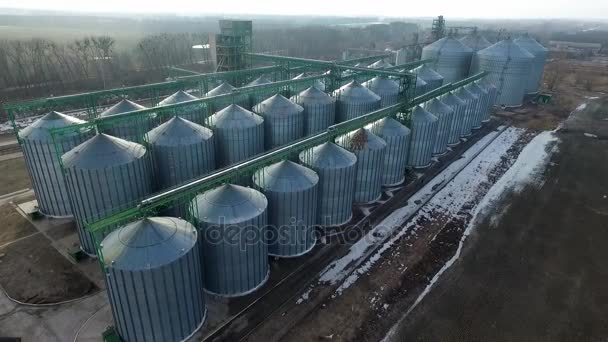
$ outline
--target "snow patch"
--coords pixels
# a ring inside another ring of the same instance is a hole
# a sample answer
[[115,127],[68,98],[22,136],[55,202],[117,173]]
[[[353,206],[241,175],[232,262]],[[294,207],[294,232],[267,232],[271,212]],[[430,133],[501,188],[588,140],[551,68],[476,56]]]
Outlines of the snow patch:
[[591,138],[597,138],[598,136],[594,134],[588,133],[587,134],[585,131],[584,136]]

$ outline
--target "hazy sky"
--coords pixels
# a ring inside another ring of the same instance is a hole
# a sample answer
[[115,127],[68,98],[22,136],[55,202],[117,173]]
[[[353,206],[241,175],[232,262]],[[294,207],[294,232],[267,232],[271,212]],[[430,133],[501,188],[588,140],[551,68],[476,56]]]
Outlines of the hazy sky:
[[608,0],[498,0],[494,1],[482,0],[316,0],[181,0],[177,1],[159,0],[0,0],[0,7],[55,10],[66,10],[96,12],[138,12],[192,14],[237,14],[256,14],[303,15],[386,16],[408,17],[444,15],[448,17],[471,18],[585,18],[608,19]]

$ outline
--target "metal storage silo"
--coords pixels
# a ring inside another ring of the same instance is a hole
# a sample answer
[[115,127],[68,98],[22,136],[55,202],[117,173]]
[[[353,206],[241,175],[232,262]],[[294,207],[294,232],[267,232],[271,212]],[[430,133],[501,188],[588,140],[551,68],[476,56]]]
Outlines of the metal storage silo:
[[[209,103],[210,111],[214,113],[223,109],[233,103],[238,105],[242,107],[249,107],[249,96],[245,95],[235,95],[232,99],[228,100],[224,100],[213,103]],[[223,83],[207,92],[204,97],[209,97],[223,95],[233,93],[231,92],[237,88],[226,82]]]
[[89,220],[102,218],[139,200],[152,192],[151,179],[151,167],[149,157],[144,146],[102,133],[95,136],[70,150],[62,156],[66,180],[74,214],[77,223],[81,248],[87,253],[93,256],[96,252],[94,242],[89,232],[85,230],[85,225]]
[[257,115],[237,105],[233,104],[216,113],[209,118],[209,124],[213,131],[216,137],[216,162],[218,167],[227,166],[238,162],[263,152],[264,150],[264,119]]
[[391,64],[381,59],[375,62],[368,66],[369,68],[378,69],[382,69],[387,68],[392,66]]
[[377,76],[363,83],[362,85],[370,90],[381,98],[381,107],[385,107],[399,103],[399,85],[393,80],[388,79],[383,77]]
[[489,93],[480,87],[475,83],[471,83],[464,87],[473,94],[477,96],[479,100],[478,101],[477,110],[475,115],[473,119],[473,124],[472,128],[477,129],[481,128],[483,119],[486,115],[486,109],[488,108],[487,103],[489,100]]
[[161,190],[184,182],[211,172],[215,169],[215,139],[210,129],[189,121],[180,117],[174,117],[168,121],[148,132],[148,141],[155,165],[157,190]]
[[458,89],[454,94],[467,104],[464,112],[464,116],[461,118],[462,122],[460,134],[461,137],[467,137],[471,135],[474,122],[475,115],[477,110],[479,101],[479,97],[473,94],[469,91],[463,87]]
[[486,122],[490,121],[490,116],[493,109],[494,103],[497,93],[497,88],[493,84],[486,81],[485,79],[481,81],[476,82],[479,87],[483,89],[488,93],[487,97],[485,113],[484,117],[482,117],[482,122]]
[[427,82],[425,81],[421,78],[417,76],[416,79],[416,83],[415,96],[420,96],[424,94],[429,91]]
[[477,52],[486,48],[492,45],[485,37],[475,30],[464,37],[459,39],[461,43],[468,47],[472,49],[473,54],[472,55],[471,64],[469,70],[469,75],[473,75],[479,72],[479,66],[478,61]]
[[106,288],[118,334],[124,341],[135,342],[146,342],[185,341],[203,325],[207,313],[203,291],[202,273],[197,229],[186,221],[171,217],[150,217],[133,222],[112,232],[103,240],[101,249],[104,256]]
[[416,168],[424,168],[430,166],[434,149],[434,145],[436,140],[438,128],[438,119],[433,115],[419,106],[416,106],[412,112],[411,117],[411,127],[410,150],[408,156],[408,166]]
[[506,39],[478,52],[480,71],[485,71],[489,73],[485,78],[496,86],[498,93],[495,104],[502,106],[511,107],[521,106],[529,82],[531,71],[531,66],[534,56],[530,53],[519,46],[510,39]]
[[[200,104],[195,104],[187,106],[189,108],[184,108],[179,111],[177,115],[197,124],[203,124],[205,120],[205,115]],[[168,97],[158,103],[158,106],[170,105],[190,101],[197,100],[198,98],[181,90]],[[165,122],[171,118],[170,116],[164,116],[160,118],[159,123]]]
[[426,92],[433,90],[442,86],[445,78],[425,64],[424,64],[410,71],[416,74],[418,78],[422,79],[426,84]]
[[439,99],[436,98],[424,104],[424,109],[438,118],[437,125],[437,133],[434,145],[433,152],[434,155],[442,155],[446,153],[451,131],[452,125],[454,118],[454,112],[451,107],[448,106]]
[[304,121],[303,107],[294,103],[280,94],[276,94],[268,99],[254,106],[253,111],[263,117],[264,121],[265,145],[268,150],[288,143],[294,141],[303,137],[305,120]]
[[530,94],[538,93],[542,79],[548,53],[549,50],[528,35],[515,39],[514,42],[534,56],[534,58],[531,64],[531,68],[526,88],[526,92]]
[[[314,87],[323,92],[325,91],[325,84],[322,80],[318,79],[313,82],[313,87]],[[309,87],[305,85],[301,86],[299,86],[296,89],[293,85],[291,88],[292,94],[298,93],[299,92]],[[305,77],[307,77],[307,75],[303,73],[301,73],[293,78],[293,80],[301,79]]]
[[421,59],[433,59],[430,65],[434,70],[444,77],[444,84],[451,83],[464,79],[468,74],[471,60],[473,52],[472,49],[464,45],[455,38],[449,36],[438,40],[424,47],[422,51]]
[[222,95],[231,93],[236,88],[227,82],[223,82],[218,86],[208,91],[205,95],[205,97],[208,97]]
[[332,95],[336,100],[336,121],[341,122],[349,120],[377,110],[380,108],[381,98],[370,90],[362,86],[357,81],[353,81],[334,91]]
[[383,166],[383,176],[382,185],[387,186],[399,184],[403,182],[409,149],[411,131],[394,118],[386,117],[371,124],[367,127],[375,134],[384,140],[387,145]]
[[85,121],[54,111],[45,115],[24,129],[19,132],[19,136],[24,157],[38,203],[39,211],[45,215],[53,217],[64,217],[72,215],[72,209],[55,144],[60,142],[62,151],[68,151],[90,137],[94,133],[87,131],[68,133],[56,136],[55,142],[49,130],[85,123]]
[[315,87],[309,87],[295,96],[291,97],[291,101],[303,107],[304,123],[304,136],[306,136],[326,130],[331,125],[335,123],[335,112],[336,104],[334,99],[324,92]]
[[[250,108],[263,101],[267,99],[273,95],[259,94],[251,94],[249,97],[249,106],[246,108]],[[260,85],[272,83],[269,79],[264,76],[260,76],[254,80],[249,83],[244,86],[246,87]]]
[[[122,121],[104,122],[98,124],[99,133],[105,133],[109,135],[134,142],[141,143],[143,140],[145,133],[152,129],[154,127],[155,115],[151,114],[144,117],[133,117]],[[98,117],[102,117],[118,116],[130,112],[147,108],[124,98],[123,100],[101,113]]]
[[448,146],[454,146],[460,143],[460,139],[463,125],[466,112],[467,103],[455,95],[451,92],[450,92],[441,97],[442,102],[450,107],[453,111],[453,116],[452,123],[450,127],[450,133],[448,139]]
[[268,212],[268,254],[279,257],[296,257],[308,253],[316,243],[314,227],[317,219],[317,202],[319,177],[313,170],[289,161],[281,161],[256,171],[253,176],[253,183],[266,197],[269,203]]
[[229,297],[241,296],[253,292],[264,284],[268,278],[269,273],[268,256],[268,247],[266,241],[267,211],[268,203],[266,197],[261,193],[253,189],[231,184],[226,184],[198,195],[193,199],[191,207],[193,218],[197,223],[201,236],[201,254],[205,284],[205,289],[214,294]]
[[355,180],[355,187],[354,202],[361,204],[369,203],[377,201],[382,195],[381,190],[383,179],[383,172],[384,160],[387,148],[387,143],[381,138],[372,133],[369,129],[362,128],[344,135],[336,139],[336,143],[341,146],[354,153],[357,158],[357,168]]
[[354,154],[333,143],[328,142],[323,144],[301,152],[299,156],[300,161],[306,166],[314,170],[319,176],[317,215],[317,224],[324,226],[333,226],[345,224],[352,218],[352,207],[355,189],[355,181],[357,157]]

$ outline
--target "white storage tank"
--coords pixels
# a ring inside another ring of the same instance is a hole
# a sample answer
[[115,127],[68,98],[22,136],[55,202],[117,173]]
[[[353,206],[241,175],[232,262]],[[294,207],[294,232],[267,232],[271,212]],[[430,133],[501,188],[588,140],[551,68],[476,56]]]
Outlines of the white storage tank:
[[308,136],[325,130],[331,125],[335,123],[335,114],[336,104],[334,99],[324,92],[315,87],[310,87],[294,96],[290,100],[299,105],[303,108],[304,122],[304,136]]
[[72,210],[55,143],[60,144],[62,149],[66,151],[81,143],[93,135],[93,131],[76,131],[56,136],[54,141],[50,130],[86,123],[85,121],[54,111],[45,115],[24,129],[19,132],[20,142],[27,168],[38,203],[39,212],[49,217],[66,217],[72,215]]
[[95,136],[67,152],[61,157],[65,170],[65,177],[74,214],[78,227],[79,238],[83,251],[90,255],[96,255],[96,247],[92,236],[85,228],[85,224],[94,219],[100,219],[140,200],[152,192],[151,175],[151,162],[145,146],[101,133]]
[[539,92],[539,88],[541,84],[548,53],[549,50],[527,34],[522,37],[515,39],[515,43],[533,55],[534,58],[531,64],[531,68],[526,88],[526,92],[529,94],[535,94]]
[[266,241],[267,212],[268,202],[265,196],[258,191],[253,189],[231,184],[226,184],[198,195],[194,198],[191,205],[192,215],[197,224],[201,237],[202,260],[204,284],[206,290],[213,294],[228,297],[243,296],[256,290],[264,284],[268,278],[269,273],[268,256],[268,247]]
[[490,116],[492,112],[496,96],[497,96],[497,88],[491,83],[485,80],[477,81],[477,85],[488,93],[488,99],[486,103],[487,107],[485,111],[485,115],[482,119],[482,122],[486,122],[490,121]]
[[354,153],[357,158],[357,166],[355,186],[354,202],[360,204],[365,204],[377,201],[382,195],[381,189],[382,185],[384,160],[387,148],[387,144],[384,140],[372,133],[369,129],[362,128],[337,138],[336,143],[346,149]]
[[408,156],[408,166],[416,168],[425,168],[431,165],[433,152],[438,130],[438,119],[420,106],[416,106],[412,112],[411,117],[411,129],[410,150]]
[[317,217],[317,223],[322,226],[335,226],[347,223],[352,218],[352,207],[355,189],[355,181],[357,157],[354,154],[331,142],[328,142],[301,152],[299,158],[301,163],[317,172],[319,179],[318,194]]
[[409,150],[410,137],[411,133],[409,129],[394,118],[387,117],[370,124],[367,128],[386,142],[387,146],[383,166],[383,176],[382,185],[387,186],[392,186],[402,183],[405,179],[405,171],[407,163],[407,158]]
[[355,118],[380,109],[381,102],[381,98],[370,90],[362,86],[357,81],[353,81],[334,91],[333,96],[336,100],[336,122],[343,122]]
[[466,46],[472,49],[473,53],[472,57],[471,64],[469,71],[469,75],[473,75],[479,72],[479,65],[478,58],[476,53],[492,45],[485,37],[477,32],[477,30],[475,30],[459,40]]
[[316,242],[314,227],[317,219],[317,202],[319,177],[313,170],[289,161],[281,161],[256,171],[253,176],[253,182],[257,189],[265,195],[269,203],[268,212],[268,251],[269,255],[280,257],[296,257],[308,253],[314,246]]
[[[192,104],[178,111],[177,115],[197,124],[203,124],[205,120],[205,115],[200,104]],[[159,102],[157,106],[162,106],[186,102],[189,101],[198,100],[198,98],[184,91],[180,90]],[[171,116],[163,115],[165,116],[160,117],[159,123],[165,122],[171,118]]]
[[464,45],[455,38],[449,36],[440,39],[426,46],[422,50],[421,59],[433,59],[430,65],[434,70],[444,77],[444,84],[451,83],[462,80],[468,75],[473,51],[472,49]]
[[479,97],[473,94],[465,88],[463,87],[457,90],[454,94],[466,103],[465,114],[462,118],[462,124],[461,129],[460,136],[464,138],[470,136],[473,128],[475,115],[477,110],[479,101]]
[[399,85],[393,80],[378,76],[377,76],[367,81],[362,84],[362,85],[370,90],[381,98],[381,107],[385,107],[393,105],[399,103]]
[[435,116],[438,119],[437,124],[437,133],[434,145],[433,152],[434,155],[442,155],[446,153],[451,131],[452,125],[454,118],[454,112],[451,107],[448,106],[439,99],[436,98],[424,104],[424,109]]
[[425,64],[424,64],[416,68],[411,71],[417,75],[417,77],[424,81],[426,84],[426,92],[431,91],[442,86],[445,79],[441,75],[431,68]]
[[[132,116],[119,121],[115,120],[103,121],[98,124],[99,133],[105,133],[109,135],[130,141],[139,143],[143,142],[145,134],[155,126],[156,114],[149,114],[144,116]],[[133,111],[145,109],[147,108],[127,99],[124,99],[103,112],[98,116],[101,118],[115,116],[120,116]]]
[[280,94],[276,94],[253,107],[253,111],[263,117],[264,121],[265,144],[266,150],[285,145],[303,137],[304,133],[304,121],[303,107],[294,103]]
[[461,142],[460,138],[461,138],[462,127],[464,123],[464,119],[466,112],[467,103],[458,97],[452,92],[450,92],[441,97],[442,102],[450,107],[453,111],[453,118],[448,139],[448,146],[455,146]]
[[207,311],[203,291],[200,255],[197,230],[187,221],[171,217],[149,217],[128,224],[112,232],[103,240],[101,250],[104,257],[106,288],[117,331],[123,341],[135,342],[170,341],[183,341],[200,329],[205,320]]
[[470,92],[475,95],[479,98],[477,106],[477,110],[475,115],[473,119],[473,124],[472,128],[477,129],[481,128],[483,119],[486,115],[486,111],[488,107],[487,103],[489,100],[489,93],[480,87],[475,83],[469,83],[465,88]]

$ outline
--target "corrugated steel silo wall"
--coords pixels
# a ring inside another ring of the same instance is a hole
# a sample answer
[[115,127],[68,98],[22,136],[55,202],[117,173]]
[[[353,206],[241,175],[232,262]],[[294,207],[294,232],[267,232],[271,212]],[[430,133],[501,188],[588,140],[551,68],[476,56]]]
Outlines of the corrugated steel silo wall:
[[367,103],[350,103],[346,101],[342,101],[339,97],[336,101],[336,116],[337,122],[341,122],[349,120],[380,109],[381,104],[381,100],[379,100]]
[[213,127],[213,131],[216,136],[216,160],[220,167],[231,165],[258,154],[264,152],[264,124],[252,127],[236,129],[226,129],[217,127]]
[[438,54],[437,51],[430,50],[426,50],[423,48],[421,59],[432,59],[435,61],[430,65],[435,71],[444,77],[444,84],[452,83],[464,79],[468,74],[472,56],[472,54],[467,55],[461,54],[451,54],[443,52]]
[[133,142],[143,143],[145,134],[155,127],[158,122],[156,115],[152,115],[148,117],[125,118],[120,121],[113,120],[109,121],[101,121],[98,125],[99,133],[103,133]]
[[441,155],[447,152],[447,148],[450,137],[452,124],[454,120],[454,113],[441,113],[431,110],[427,108],[427,111],[434,115],[438,118],[437,125],[437,132],[433,150],[433,155]]
[[119,334],[123,340],[131,342],[155,342],[178,341],[184,340],[198,329],[204,321],[206,313],[201,271],[199,246],[197,244],[178,260],[151,270],[129,272],[108,267],[106,275],[106,283],[114,320]]
[[310,104],[296,96],[296,97],[291,99],[305,109],[303,113],[305,118],[304,129],[304,136],[311,135],[326,130],[331,125],[335,124],[335,119],[336,103],[334,102],[330,104]]
[[399,184],[404,181],[410,142],[411,135],[403,136],[388,136],[382,135],[380,131],[377,129],[377,125],[373,124],[371,128],[374,134],[378,135],[380,137],[387,143],[387,147],[383,165],[383,176],[382,185],[386,186]]
[[386,150],[386,146],[385,148],[374,150],[369,149],[363,150],[349,150],[357,156],[357,165],[355,181],[354,203],[369,203],[377,200],[381,197],[381,193],[383,176],[383,166]]
[[266,150],[285,145],[303,137],[304,129],[304,117],[302,113],[298,115],[280,116],[277,115],[271,116],[259,114],[264,117],[264,126],[265,142]]
[[91,170],[67,168],[65,175],[74,214],[77,223],[80,242],[84,251],[92,256],[97,253],[92,235],[85,229],[85,223],[92,219],[98,219],[120,209],[124,209],[152,192],[151,171],[151,163],[148,152],[146,155],[130,163],[110,168]]
[[466,109],[466,105],[459,105],[455,104],[450,106],[454,112],[453,117],[450,128],[450,132],[448,138],[448,146],[454,146],[460,143],[460,140],[463,123],[463,118],[465,115]]
[[427,167],[431,164],[433,151],[438,129],[438,121],[428,122],[413,122],[412,124],[411,131],[410,150],[408,154],[408,166],[416,168],[423,168]]
[[518,106],[522,105],[530,72],[530,65],[529,61],[519,61],[515,59],[510,59],[509,61],[505,61],[489,56],[480,55],[479,60],[480,70],[489,72],[485,79],[496,86],[498,90],[495,102],[496,105],[513,106]]

